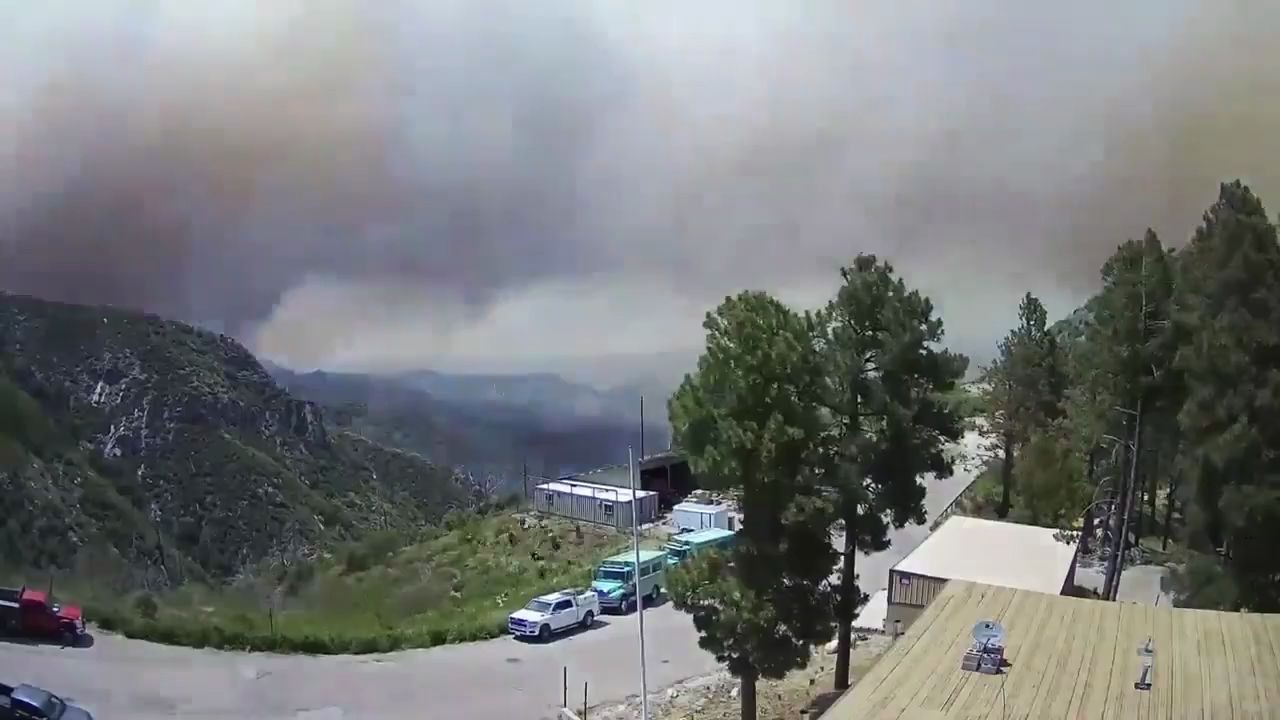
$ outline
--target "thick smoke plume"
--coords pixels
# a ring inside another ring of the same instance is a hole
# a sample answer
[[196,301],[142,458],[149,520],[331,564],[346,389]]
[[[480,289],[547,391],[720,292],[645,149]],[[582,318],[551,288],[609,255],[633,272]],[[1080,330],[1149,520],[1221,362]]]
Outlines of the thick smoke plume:
[[1063,313],[1095,287],[1098,265],[1116,244],[1152,225],[1173,243],[1184,239],[1224,178],[1244,177],[1280,210],[1280,59],[1275,46],[1280,14],[1266,4],[1166,0],[1125,3],[879,3],[707,0],[698,3],[487,0],[166,3],[122,0],[32,3],[0,0],[0,161],[0,287],[52,298],[140,307],[226,329],[264,353],[295,365],[384,368],[481,362],[521,369],[600,355],[697,347],[701,313],[723,294],[746,286],[770,288],[804,304],[823,299],[839,266],[859,250],[885,254],[938,301],[958,347],[981,355],[1012,320],[1017,296],[1031,288]]

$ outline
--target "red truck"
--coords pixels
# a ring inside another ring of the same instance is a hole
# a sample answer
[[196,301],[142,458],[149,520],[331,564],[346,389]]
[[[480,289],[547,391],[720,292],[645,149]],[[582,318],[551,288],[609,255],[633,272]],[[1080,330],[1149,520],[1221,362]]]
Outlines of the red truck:
[[86,632],[81,609],[77,606],[56,604],[49,593],[27,587],[15,588],[0,588],[0,634],[18,635],[42,638],[57,638],[66,646],[77,646]]

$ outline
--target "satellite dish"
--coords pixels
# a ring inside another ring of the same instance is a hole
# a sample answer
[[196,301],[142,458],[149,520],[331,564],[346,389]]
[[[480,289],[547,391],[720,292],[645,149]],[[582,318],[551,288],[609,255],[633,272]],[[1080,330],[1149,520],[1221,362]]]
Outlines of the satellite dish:
[[984,620],[976,623],[971,632],[972,637],[975,643],[981,646],[1003,647],[1004,644],[1005,632],[1003,628],[998,622],[989,620]]

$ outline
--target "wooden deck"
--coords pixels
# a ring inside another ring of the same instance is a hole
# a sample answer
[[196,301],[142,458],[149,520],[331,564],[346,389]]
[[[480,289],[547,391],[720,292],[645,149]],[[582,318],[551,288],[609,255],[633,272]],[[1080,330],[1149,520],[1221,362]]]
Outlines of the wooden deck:
[[[1072,598],[952,580],[925,612],[860,681],[821,717],[825,720],[975,720],[981,718],[1018,720],[1112,720],[1183,719],[1226,720],[1280,718],[1280,616],[1163,608]],[[974,623],[992,618],[1004,625],[1007,667],[1001,675],[986,675],[959,669]],[[1151,637],[1154,650],[1151,690],[1135,690],[1142,663],[1137,649]]]

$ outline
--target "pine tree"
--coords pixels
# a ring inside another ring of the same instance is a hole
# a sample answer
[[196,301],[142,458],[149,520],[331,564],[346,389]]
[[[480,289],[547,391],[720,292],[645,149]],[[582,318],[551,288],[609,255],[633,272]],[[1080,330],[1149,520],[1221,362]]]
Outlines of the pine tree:
[[1280,525],[1280,341],[1276,318],[1280,317],[1280,254],[1276,228],[1269,220],[1259,199],[1241,182],[1222,184],[1217,202],[1211,206],[1182,256],[1176,320],[1186,341],[1177,354],[1176,366],[1185,376],[1187,396],[1178,416],[1185,442],[1188,475],[1193,486],[1188,520],[1192,545],[1208,554],[1221,553],[1223,566],[1239,595],[1232,606],[1260,612],[1280,612],[1280,553],[1276,553],[1277,529]]
[[1118,574],[1122,572],[1124,555],[1128,545],[1131,516],[1135,512],[1142,485],[1139,477],[1145,428],[1151,412],[1167,407],[1162,389],[1172,360],[1172,349],[1167,341],[1173,289],[1172,265],[1155,232],[1149,229],[1141,242],[1130,240],[1118,247],[1102,268],[1103,289],[1099,294],[1089,335],[1097,354],[1095,361],[1101,371],[1095,378],[1102,384],[1099,392],[1116,403],[1125,429],[1116,434],[1122,444],[1123,466],[1117,469],[1118,481],[1112,485],[1111,537],[1103,595],[1113,599],[1118,588]]
[[996,455],[1000,462],[1001,498],[997,511],[998,518],[1008,517],[1012,504],[1014,470],[1017,454],[1036,429],[1046,427],[1061,415],[1066,386],[1065,371],[1056,338],[1048,329],[1047,314],[1041,302],[1028,291],[1019,305],[1019,324],[998,344],[998,357],[983,371],[984,395],[989,412],[984,432],[989,441],[988,450]]
[[919,482],[923,475],[950,476],[953,465],[944,450],[961,436],[961,420],[941,396],[954,389],[967,367],[967,359],[936,348],[943,338],[943,322],[934,316],[932,303],[895,276],[891,264],[878,262],[874,255],[859,255],[851,266],[841,270],[843,284],[821,317],[823,330],[821,345],[828,375],[827,405],[832,423],[824,469],[829,484],[837,491],[839,515],[844,533],[841,581],[836,600],[837,634],[835,689],[848,688],[852,625],[855,613],[866,597],[857,584],[856,551],[867,553],[888,548],[888,528],[924,522],[925,487]]
[[668,405],[674,436],[704,485],[739,490],[743,521],[732,557],[710,559],[673,574],[671,593],[674,606],[692,614],[702,647],[715,654],[741,682],[742,719],[755,718],[755,686],[758,678],[777,678],[809,661],[811,645],[829,640],[833,629],[832,606],[826,584],[836,558],[828,537],[832,508],[814,470],[825,423],[819,403],[823,369],[814,342],[815,318],[798,315],[766,293],[744,292],[721,303],[705,320],[706,346],[696,372],[686,377]]

